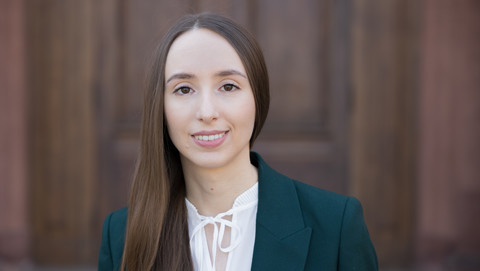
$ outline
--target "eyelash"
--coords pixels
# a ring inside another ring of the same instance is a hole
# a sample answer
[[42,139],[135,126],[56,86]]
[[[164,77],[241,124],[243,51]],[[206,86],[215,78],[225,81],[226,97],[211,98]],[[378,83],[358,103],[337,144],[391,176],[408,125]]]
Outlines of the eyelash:
[[[227,84],[222,85],[221,89],[226,92],[230,92],[240,89],[237,85],[231,83],[227,83]],[[233,88],[230,90],[226,90],[225,87],[227,86],[231,86]]]
[[[174,93],[181,95],[185,95],[189,94],[193,91],[192,88],[191,88],[187,86],[180,86],[174,90]],[[223,85],[222,86],[220,89],[225,92],[232,92],[236,90],[241,89],[236,85],[231,83],[227,83]],[[183,94],[182,89],[188,89],[189,91],[188,93],[184,93]],[[225,87],[227,86],[233,88],[230,90],[226,90]]]
[[[174,93],[181,95],[186,95],[190,93],[191,93],[192,90],[193,89],[187,86],[181,86],[177,88],[174,91]],[[183,89],[187,89],[190,91],[187,93],[182,93],[181,90]]]

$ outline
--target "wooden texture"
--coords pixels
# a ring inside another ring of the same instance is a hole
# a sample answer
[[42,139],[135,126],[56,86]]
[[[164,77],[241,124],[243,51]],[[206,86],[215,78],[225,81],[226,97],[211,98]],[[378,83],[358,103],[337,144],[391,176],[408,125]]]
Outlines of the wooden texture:
[[381,267],[407,267],[411,260],[413,224],[413,204],[415,173],[415,131],[417,76],[417,60],[418,32],[416,28],[418,17],[418,1],[392,0],[384,1],[360,0],[353,2],[352,41],[352,86],[354,94],[351,133],[351,191],[360,198],[364,206],[366,219],[379,257]]
[[278,4],[274,1],[187,1],[163,2],[143,0],[139,1],[104,1],[95,9],[97,48],[95,58],[95,91],[97,99],[97,130],[99,166],[99,210],[94,216],[98,226],[98,237],[102,220],[108,212],[126,205],[138,147],[138,136],[143,94],[143,78],[148,59],[155,44],[175,20],[185,13],[208,11],[218,12],[233,18],[251,30],[258,39],[265,53],[271,79],[272,106],[264,132],[255,147],[274,167],[291,176],[314,185],[339,192],[346,192],[347,178],[346,152],[347,102],[347,88],[348,42],[348,21],[343,20],[347,15],[348,8],[345,1],[304,1],[299,4]]
[[430,268],[434,270],[480,270],[480,196],[480,51],[480,2],[471,0],[453,2],[444,0],[438,1],[426,0],[424,7],[424,15],[422,21],[423,36],[421,66],[422,75],[420,99],[419,176],[417,237],[416,248],[418,259],[423,268]]
[[32,252],[35,261],[42,265],[72,265],[95,264],[102,222],[107,213],[126,205],[137,153],[143,94],[144,73],[152,50],[169,26],[183,14],[205,11],[214,11],[233,18],[251,30],[258,39],[265,54],[271,82],[271,109],[263,132],[254,147],[274,168],[292,177],[319,187],[348,194],[353,193],[362,200],[367,220],[383,266],[397,267],[409,262],[411,249],[414,154],[416,70],[416,56],[414,48],[417,44],[415,1],[390,0],[381,2],[370,0],[348,1],[318,0],[284,1],[262,0],[235,1],[205,0],[176,1],[134,0],[76,1],[49,0],[28,2],[27,31],[31,133],[31,190]]
[[254,149],[261,153],[272,166],[288,176],[316,186],[335,191],[345,193],[347,189],[347,162],[346,158],[347,146],[348,80],[348,56],[349,42],[348,19],[348,7],[345,1],[286,1],[279,5],[277,1],[260,0],[256,4],[255,25],[252,30],[257,38],[264,52],[270,76],[271,104],[269,115],[263,131]]
[[[94,215],[98,226],[108,213],[127,204],[129,190],[133,176],[138,147],[138,142],[143,101],[143,82],[149,58],[156,44],[167,29],[174,21],[187,11],[189,7],[188,3],[180,1],[159,3],[158,1],[144,0],[140,1],[105,1],[98,5],[95,14],[95,21],[98,26],[95,31],[95,35],[97,43],[95,58],[97,62],[95,75],[97,122],[95,127],[97,131],[99,165],[99,211]],[[97,227],[97,236],[99,236],[101,228]]]
[[304,0],[300,3],[284,3],[280,5],[275,1],[152,1],[50,1],[28,3],[28,35],[32,109],[32,185],[33,258],[41,264],[75,264],[94,261],[100,236],[101,224],[107,213],[126,205],[138,147],[139,126],[142,106],[144,72],[152,49],[166,30],[177,18],[186,13],[212,11],[232,17],[250,29],[257,37],[265,53],[271,77],[272,106],[264,132],[255,147],[274,167],[290,176],[320,187],[340,192],[347,192],[347,154],[348,68],[349,31],[347,1],[322,1]]
[[27,106],[25,61],[24,20],[25,16],[23,1],[8,0],[10,1],[0,1],[0,139],[0,270],[16,270],[28,255],[28,244],[27,189],[27,151],[26,147],[27,137],[27,120],[26,116]]
[[[100,99],[98,105],[100,123],[98,125],[101,150],[100,157],[101,195],[108,195],[102,199],[100,218],[108,211],[125,205],[129,186],[131,181],[138,144],[138,135],[143,93],[142,87],[145,69],[153,47],[169,26],[183,14],[191,12],[214,11],[234,18],[251,30],[257,37],[265,53],[271,77],[272,106],[263,134],[255,147],[274,167],[291,176],[315,185],[340,192],[346,192],[347,167],[346,162],[347,83],[344,79],[347,75],[347,58],[344,52],[348,47],[348,23],[340,19],[346,12],[347,8],[344,2],[316,1],[305,1],[299,5],[288,4],[276,5],[274,1],[204,1],[165,3],[146,0],[142,1],[127,1],[122,4],[113,1],[103,4],[96,17],[101,18],[97,34],[99,47],[97,60],[103,65],[96,80]],[[324,16],[318,17],[318,12]]]
[[48,1],[29,1],[27,5],[28,23],[28,50],[30,113],[31,141],[31,181],[30,185],[32,233],[32,256],[34,261],[43,265],[87,264],[92,262],[96,255],[97,238],[93,239],[92,229],[97,228],[97,224],[92,223],[92,214],[95,208],[94,201],[96,197],[96,169],[97,161],[95,153],[96,145],[94,126],[96,116],[95,113],[92,78],[93,72],[93,48],[92,1],[73,1],[52,0]]

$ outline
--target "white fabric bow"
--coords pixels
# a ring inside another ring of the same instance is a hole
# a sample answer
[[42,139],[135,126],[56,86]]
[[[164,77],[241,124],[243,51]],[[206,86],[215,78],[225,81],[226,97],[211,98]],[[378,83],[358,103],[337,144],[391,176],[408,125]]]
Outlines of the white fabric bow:
[[[232,251],[240,244],[242,237],[242,233],[240,227],[231,221],[223,217],[229,216],[255,206],[257,203],[256,201],[248,204],[233,208],[226,212],[218,214],[214,217],[210,217],[199,215],[201,221],[193,230],[191,235],[190,244],[194,251],[195,257],[200,260],[199,265],[200,270],[204,265],[203,260],[204,260],[201,230],[208,224],[212,224],[214,228],[211,253],[212,253],[212,262],[209,270],[215,271],[217,247],[224,253],[228,253]],[[230,245],[226,247],[222,247],[222,244],[224,237],[226,227],[231,227],[231,238],[235,237],[235,239],[230,241]]]

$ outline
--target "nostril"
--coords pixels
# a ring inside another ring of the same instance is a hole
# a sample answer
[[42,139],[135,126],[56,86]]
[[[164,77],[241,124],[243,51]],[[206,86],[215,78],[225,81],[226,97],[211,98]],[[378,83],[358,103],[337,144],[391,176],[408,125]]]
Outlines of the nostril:
[[198,109],[197,116],[199,120],[207,122],[212,121],[218,119],[219,116],[216,105],[215,96],[211,91],[208,91],[209,88],[205,88],[208,90],[203,91],[199,91],[199,99],[197,100],[198,104]]
[[210,121],[218,119],[218,115],[217,111],[210,109],[208,110],[201,110],[198,114],[198,119],[205,121]]

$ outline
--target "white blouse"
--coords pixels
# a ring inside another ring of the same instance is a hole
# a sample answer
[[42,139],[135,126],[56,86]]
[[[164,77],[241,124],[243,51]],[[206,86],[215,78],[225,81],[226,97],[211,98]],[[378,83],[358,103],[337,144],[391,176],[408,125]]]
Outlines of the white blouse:
[[[250,270],[252,262],[255,237],[256,218],[258,202],[258,182],[236,198],[232,208],[226,212],[218,214],[214,217],[200,215],[194,205],[189,200],[185,199],[188,212],[188,225],[189,229],[190,245],[195,271],[215,271],[216,255],[218,249],[225,253],[228,253],[226,267],[226,271],[233,270],[237,271]],[[209,224],[213,225],[214,229],[211,247],[213,257],[210,257],[209,248],[204,227]],[[226,227],[231,227],[230,245],[226,247],[222,247],[222,243]],[[231,221],[223,217],[232,215]]]

